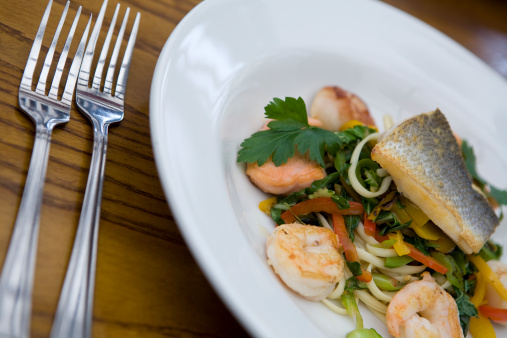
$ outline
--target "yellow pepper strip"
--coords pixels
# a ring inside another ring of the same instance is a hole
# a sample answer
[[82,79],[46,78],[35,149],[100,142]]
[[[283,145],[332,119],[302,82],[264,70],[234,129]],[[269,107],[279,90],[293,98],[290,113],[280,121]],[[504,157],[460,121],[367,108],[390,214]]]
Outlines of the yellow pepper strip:
[[496,338],[496,334],[494,330],[493,326],[490,320],[479,312],[478,317],[471,317],[470,320],[469,332],[471,333],[474,338]]
[[[429,219],[420,209],[407,199],[403,196],[399,196],[400,200],[405,207],[400,209],[397,204],[398,203],[394,203],[389,211],[393,212],[401,223],[405,223],[412,220],[410,227],[416,232],[418,236],[428,240],[438,240],[443,233],[438,227],[431,222],[428,221]],[[412,216],[409,211],[410,208],[415,216]],[[420,223],[425,221],[425,223]]]
[[487,282],[488,283],[493,286],[496,291],[502,299],[507,301],[507,289],[503,285],[496,275],[482,258],[482,257],[474,255],[467,255],[468,259],[476,266],[479,271],[484,274],[484,277]]
[[[471,317],[469,329],[474,338],[489,337],[496,337],[495,331],[491,322],[488,318],[479,312],[478,314],[479,318]],[[482,271],[481,271],[476,274],[477,281],[473,297],[470,300],[478,310],[478,307],[483,304],[487,288],[487,281]]]
[[394,232],[396,233],[391,233],[387,234],[389,238],[390,239],[394,239],[397,241],[396,242],[393,246],[399,256],[407,255],[410,253],[410,249],[406,246],[403,240],[403,236],[401,232],[399,231]]
[[412,217],[406,212],[405,208],[401,208],[401,210],[398,206],[397,203],[394,203],[391,208],[390,211],[394,213],[397,219],[402,223],[407,223],[407,222],[412,220],[413,221]]
[[270,215],[270,211],[272,206],[277,202],[277,198],[275,197],[271,197],[259,203],[259,208],[260,210],[268,215]]
[[439,239],[434,241],[430,240],[429,243],[439,245],[435,249],[440,252],[444,253],[448,253],[453,250],[456,246],[455,242],[442,232],[442,234]]
[[402,195],[399,197],[401,202],[405,207],[404,210],[411,216],[413,220],[417,225],[422,226],[428,222],[429,221],[429,217],[416,205],[411,201],[404,196]]
[[416,223],[413,222],[410,226],[416,233],[419,236],[425,239],[430,240],[438,240],[441,236],[442,232],[440,228],[439,228],[431,222],[428,222],[422,226],[420,226]]
[[339,131],[343,131],[354,127],[358,125],[364,125],[363,123],[357,120],[350,120],[345,123],[339,128]]
[[474,305],[477,309],[480,305],[483,305],[483,303],[487,288],[487,283],[482,272],[478,272],[476,275],[476,279],[477,279],[476,285],[473,297],[470,300]]

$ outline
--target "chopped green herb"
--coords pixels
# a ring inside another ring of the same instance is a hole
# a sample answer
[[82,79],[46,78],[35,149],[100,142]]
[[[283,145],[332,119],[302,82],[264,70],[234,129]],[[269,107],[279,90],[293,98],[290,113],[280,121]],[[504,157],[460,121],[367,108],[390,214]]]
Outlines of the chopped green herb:
[[413,245],[425,255],[428,256],[430,254],[428,250],[429,247],[433,247],[426,240],[416,235],[412,236],[414,237],[407,236],[403,239],[407,242]]
[[465,336],[467,335],[470,323],[470,317],[478,317],[478,312],[474,305],[470,302],[470,298],[464,292],[457,288],[453,287],[455,294],[454,296],[458,309],[461,327]]
[[345,261],[349,269],[352,273],[354,276],[358,276],[362,274],[362,271],[360,263],[358,261],[350,262],[345,259]]
[[358,280],[358,279],[354,277],[351,277],[346,280],[345,289],[347,291],[351,293],[355,290],[359,290],[366,289],[367,287],[366,283]]
[[412,220],[410,220],[407,222],[402,224],[396,219],[395,223],[391,226],[387,226],[382,229],[379,233],[381,236],[385,235],[389,233],[395,232],[409,227],[412,222]]
[[360,222],[360,217],[356,215],[343,215],[344,219],[347,230],[349,234],[349,238],[350,238],[353,243],[355,238],[354,234],[354,231],[358,226]]

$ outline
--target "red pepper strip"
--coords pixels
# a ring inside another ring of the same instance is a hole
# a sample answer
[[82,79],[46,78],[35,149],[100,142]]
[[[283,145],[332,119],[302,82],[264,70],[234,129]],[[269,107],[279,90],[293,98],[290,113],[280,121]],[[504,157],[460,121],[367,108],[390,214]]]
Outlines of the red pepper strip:
[[507,309],[504,309],[492,307],[487,305],[482,305],[484,306],[479,306],[479,310],[482,314],[491,319],[497,322],[506,322],[507,320]]
[[[333,213],[332,216],[333,222],[333,226],[334,230],[338,237],[344,249],[346,259],[350,262],[355,262],[359,261],[359,259],[356,248],[349,236],[347,232],[343,215],[339,213]],[[358,276],[355,276],[358,280],[366,282],[370,282],[372,279],[372,274],[368,271],[362,269],[362,274]]]
[[373,237],[380,243],[384,241],[389,239],[389,237],[385,235],[380,237],[378,229],[373,221],[367,218],[368,215],[365,212],[364,221],[364,225],[365,233],[370,236]]
[[448,268],[447,268],[432,257],[424,255],[420,250],[416,249],[413,245],[406,242],[405,241],[405,245],[410,249],[410,253],[408,255],[417,261],[438,272],[442,274],[446,274],[448,270]]
[[344,249],[346,259],[350,262],[354,262],[359,260],[356,248],[349,236],[347,232],[343,215],[337,213],[333,213],[332,215],[334,232],[337,234],[340,241]]
[[332,214],[337,213],[344,215],[361,215],[364,210],[362,204],[360,203],[350,201],[349,203],[350,207],[346,209],[339,209],[337,205],[334,203],[330,197],[317,197],[319,198],[310,199],[299,203],[293,206],[282,214],[281,217],[285,222],[287,224],[292,223],[296,220],[296,216],[309,214],[313,212],[323,212]]
[[375,237],[376,231],[376,223],[375,223],[367,218],[368,214],[367,216],[366,211],[364,214],[364,230],[366,234],[372,237]]

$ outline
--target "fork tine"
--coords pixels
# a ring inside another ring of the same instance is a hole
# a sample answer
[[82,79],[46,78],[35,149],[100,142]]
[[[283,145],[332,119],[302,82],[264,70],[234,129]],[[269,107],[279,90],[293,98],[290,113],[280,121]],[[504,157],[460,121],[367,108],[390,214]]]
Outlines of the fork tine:
[[48,4],[42,19],[31,49],[24,72],[22,78],[20,87],[23,87],[28,90],[31,90],[32,86],[32,80],[37,61],[41,46],[44,33],[48,20],[52,4],[52,0],[49,0]]
[[43,68],[40,75],[38,83],[36,88],[36,92],[42,95],[45,95],[47,77],[51,66],[55,49],[68,11],[70,1],[67,1],[66,5],[63,11],[58,25],[53,38],[52,42],[48,51],[45,59]]
[[130,8],[127,8],[124,17],[120,30],[118,34],[116,42],[112,53],[110,62],[106,76],[104,87],[104,93],[109,94],[111,93],[113,77],[117,59],[123,38],[130,11]]
[[[62,102],[68,103],[70,105],[72,101],[72,97],[74,92],[80,66],[82,61],[90,26],[91,24],[92,16],[91,14],[88,22],[76,52],[68,74],[67,80],[62,97]],[[58,91],[58,85],[55,90]]]
[[[48,96],[53,99],[57,100],[57,96],[61,77],[62,74],[73,37],[80,15],[82,8],[80,5],[77,12],[70,30],[66,41],[58,62],[56,69]],[[43,91],[45,87],[45,80],[44,85]],[[40,84],[41,79],[38,83]],[[47,72],[45,75],[47,76]],[[69,2],[66,3],[69,4]]]
[[107,5],[108,0],[104,0],[103,4],[99,13],[89,40],[79,73],[78,80],[78,87],[83,86],[88,87],[88,84],[93,57],[96,44],[101,27]]
[[134,24],[128,41],[123,60],[119,74],[117,84],[115,90],[115,97],[121,99],[119,100],[124,100],[127,79],[135,42],[138,30],[140,18],[140,12],[138,12],[136,16]]
[[92,88],[99,89],[103,71],[110,43],[114,29],[118,14],[120,6],[120,4],[117,4],[113,17],[106,36],[96,68],[92,84]]

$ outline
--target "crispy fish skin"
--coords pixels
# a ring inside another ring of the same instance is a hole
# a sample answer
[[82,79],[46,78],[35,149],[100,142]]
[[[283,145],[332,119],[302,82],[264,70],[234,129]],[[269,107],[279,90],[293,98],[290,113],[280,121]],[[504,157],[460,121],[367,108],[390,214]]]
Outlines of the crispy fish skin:
[[472,188],[472,178],[466,168],[463,156],[460,148],[443,113],[438,110],[415,116],[388,130],[382,137],[372,151],[372,159],[378,162],[392,177],[399,190],[423,210],[437,226],[441,228],[466,253],[477,253],[499,225],[499,220],[484,195]]

